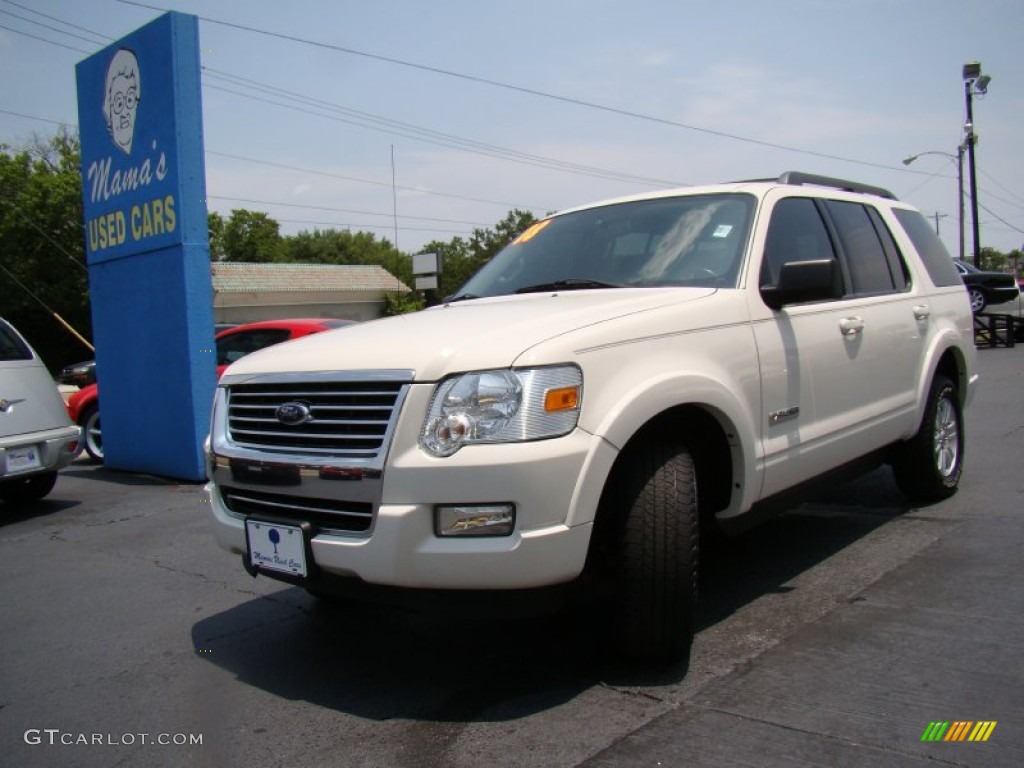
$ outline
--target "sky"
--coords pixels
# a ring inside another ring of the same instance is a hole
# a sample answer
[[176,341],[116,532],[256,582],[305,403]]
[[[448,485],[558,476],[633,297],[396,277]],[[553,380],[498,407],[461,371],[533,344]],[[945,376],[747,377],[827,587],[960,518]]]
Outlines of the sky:
[[[369,231],[408,252],[497,224],[514,207],[541,215],[580,204],[668,187],[777,176],[790,169],[882,185],[929,216],[952,254],[959,251],[956,154],[966,117],[962,64],[977,60],[991,80],[987,94],[973,99],[981,244],[1007,252],[1024,244],[1024,154],[1020,149],[1024,110],[1024,0],[717,0],[521,0],[513,4],[479,0],[157,0],[144,4],[110,0],[0,0],[0,143],[16,147],[77,121],[75,64],[170,9],[199,16],[206,185],[210,209],[227,216],[236,208],[264,211],[280,223],[282,234],[329,228]],[[966,247],[971,250],[969,204]],[[900,161],[921,154],[909,167]]]

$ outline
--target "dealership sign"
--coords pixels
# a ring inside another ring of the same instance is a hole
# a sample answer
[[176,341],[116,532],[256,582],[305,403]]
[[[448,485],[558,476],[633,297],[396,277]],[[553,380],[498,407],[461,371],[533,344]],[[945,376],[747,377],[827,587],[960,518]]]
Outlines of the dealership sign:
[[213,356],[213,297],[210,273],[201,110],[198,18],[171,11],[79,63],[76,68],[84,210],[84,231],[101,403],[105,462],[110,467],[198,480],[205,476],[202,451],[216,378]]
[[[205,207],[201,200],[203,179],[194,173],[182,173],[182,169],[196,161],[187,154],[199,150],[198,163],[202,167],[201,146],[180,122],[199,117],[198,62],[184,62],[174,49],[180,27],[194,27],[194,17],[169,13],[80,63],[77,68],[86,244],[90,264],[184,242],[191,214],[199,213],[205,226]],[[182,63],[197,70],[194,85],[181,77],[180,68]]]

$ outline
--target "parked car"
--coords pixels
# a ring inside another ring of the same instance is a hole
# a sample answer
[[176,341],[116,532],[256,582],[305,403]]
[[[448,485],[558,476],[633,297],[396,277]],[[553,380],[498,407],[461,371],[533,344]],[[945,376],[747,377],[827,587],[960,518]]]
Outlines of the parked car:
[[95,383],[96,378],[95,369],[95,360],[89,360],[65,366],[57,376],[57,381],[62,384],[83,387]]
[[1013,275],[1004,273],[983,271],[968,263],[954,258],[954,263],[968,291],[972,312],[977,314],[985,310],[987,306],[1001,304],[1012,301],[1020,294],[1020,290]]
[[0,318],[0,499],[7,503],[19,503],[43,498],[54,488],[59,469],[71,463],[81,450],[81,429],[69,420],[63,401],[50,374],[28,342],[7,322]]
[[[265,347],[312,334],[351,324],[355,321],[337,319],[298,318],[294,319],[271,320],[231,326],[215,334],[217,354],[217,373],[218,379],[227,366],[246,355]],[[67,410],[72,420],[82,427],[86,452],[95,460],[102,461],[103,453],[99,403],[98,385],[93,383],[84,387],[68,399]]]
[[784,505],[789,493],[813,480],[829,482],[834,470],[890,462],[898,485],[911,499],[937,500],[955,493],[964,467],[964,413],[976,386],[973,324],[966,290],[943,245],[921,213],[877,186],[788,172],[775,179],[647,193],[577,208],[539,220],[505,247],[443,305],[355,327],[338,340],[320,335],[260,351],[230,366],[218,383],[207,447],[210,473],[207,510],[217,541],[249,572],[301,586],[315,595],[356,595],[385,600],[418,588],[428,599],[439,590],[584,590],[591,606],[606,614],[587,640],[639,659],[676,662],[686,657],[694,631],[701,528],[742,528]]

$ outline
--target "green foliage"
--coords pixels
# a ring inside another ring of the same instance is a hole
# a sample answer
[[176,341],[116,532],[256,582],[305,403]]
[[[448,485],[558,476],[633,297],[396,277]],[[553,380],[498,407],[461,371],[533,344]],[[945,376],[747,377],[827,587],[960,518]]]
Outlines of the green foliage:
[[[87,272],[85,267],[79,145],[76,135],[65,129],[47,139],[36,138],[26,147],[19,150],[0,145],[0,268],[0,279],[5,287],[0,293],[0,314],[13,323],[29,340],[52,370],[68,363],[90,358],[91,352],[68,332],[53,316],[54,311],[88,339],[91,334]],[[44,307],[29,292],[49,307]]]
[[265,213],[251,211],[244,209],[234,209],[223,230],[223,242],[224,260],[230,261],[262,263],[280,261],[284,253],[284,242],[279,232],[279,224]]
[[225,222],[222,216],[216,212],[209,212],[208,216],[209,244],[211,261],[219,261],[224,260],[226,255],[224,243]]
[[424,298],[419,294],[415,292],[408,293],[385,293],[384,296],[385,303],[384,316],[392,316],[410,313],[418,311],[424,308],[425,304]]
[[[0,314],[17,325],[53,369],[90,357],[91,353],[27,292],[31,291],[88,339],[91,335],[87,271],[85,266],[79,144],[76,134],[65,129],[46,139],[36,138],[27,147],[16,149],[0,144],[0,265],[10,273],[0,273],[6,287],[0,294]],[[279,261],[336,264],[378,264],[407,285],[413,286],[412,257],[397,250],[390,242],[371,233],[336,230],[303,231],[293,236],[281,236],[278,222],[265,213],[236,208],[227,219],[215,212],[208,214],[211,260],[270,262]],[[454,293],[502,248],[536,220],[530,212],[513,209],[492,228],[476,228],[470,236],[429,243],[421,250],[439,252],[443,264],[438,297]],[[423,308],[423,298],[419,293],[385,295],[387,314],[399,314]]]
[[483,266],[518,235],[537,220],[531,212],[517,209],[511,211],[491,229],[475,229],[468,241],[457,236],[447,243],[435,241],[425,245],[422,252],[437,252],[441,255],[442,271],[438,295],[446,296],[454,293]]
[[1014,272],[1015,261],[1019,266],[1021,251],[1016,249],[1006,254],[989,247],[981,247],[979,263],[981,269],[989,271],[1006,272]]

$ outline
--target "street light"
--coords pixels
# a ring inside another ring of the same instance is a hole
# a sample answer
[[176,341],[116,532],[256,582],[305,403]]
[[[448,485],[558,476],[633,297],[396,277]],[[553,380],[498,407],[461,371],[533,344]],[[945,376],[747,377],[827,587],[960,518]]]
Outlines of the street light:
[[964,144],[957,146],[957,155],[940,151],[927,151],[910,156],[901,161],[905,165],[909,165],[920,157],[926,155],[941,155],[957,161],[958,175],[959,228],[959,257],[961,261],[965,258],[965,213],[963,179],[963,166]]
[[977,140],[973,122],[973,94],[985,95],[992,77],[981,74],[981,66],[979,62],[969,62],[963,66],[962,72],[965,88],[966,112],[966,121],[964,127],[969,164],[970,193],[972,213],[972,229],[974,254],[973,259],[975,266],[980,266],[980,241],[975,160],[975,147]]

